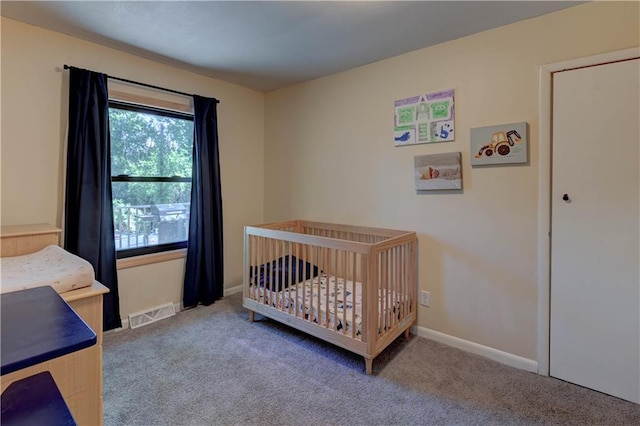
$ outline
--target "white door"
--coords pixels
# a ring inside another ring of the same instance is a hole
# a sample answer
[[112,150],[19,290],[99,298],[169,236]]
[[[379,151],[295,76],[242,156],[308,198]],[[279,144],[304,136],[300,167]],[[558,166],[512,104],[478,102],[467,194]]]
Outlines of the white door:
[[640,59],[626,61],[555,73],[553,79],[553,102],[551,252],[550,374],[555,377],[640,404],[640,124]]

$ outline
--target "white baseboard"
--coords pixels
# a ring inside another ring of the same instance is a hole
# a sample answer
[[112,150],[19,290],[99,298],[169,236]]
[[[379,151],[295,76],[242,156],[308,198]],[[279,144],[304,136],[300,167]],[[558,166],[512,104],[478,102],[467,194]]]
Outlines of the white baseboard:
[[538,372],[538,362],[534,360],[529,359],[505,352],[486,346],[466,340],[442,333],[423,327],[417,326],[413,326],[411,332],[416,335],[468,352],[517,368],[536,373]]
[[224,290],[224,296],[229,296],[237,293],[242,292],[242,285],[238,285]]

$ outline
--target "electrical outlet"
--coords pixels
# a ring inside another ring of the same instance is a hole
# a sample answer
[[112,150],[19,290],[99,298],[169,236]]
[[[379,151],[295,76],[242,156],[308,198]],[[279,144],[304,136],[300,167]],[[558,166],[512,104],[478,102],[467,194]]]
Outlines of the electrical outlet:
[[426,291],[421,291],[421,304],[426,307],[429,307],[430,305],[430,292]]

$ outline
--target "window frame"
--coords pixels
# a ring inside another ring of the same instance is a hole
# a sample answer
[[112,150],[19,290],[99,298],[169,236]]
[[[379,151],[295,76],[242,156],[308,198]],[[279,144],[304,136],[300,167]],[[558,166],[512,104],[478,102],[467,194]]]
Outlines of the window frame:
[[[123,101],[109,98],[109,109],[118,109],[142,113],[148,113],[173,118],[194,122],[194,114],[181,111],[169,110],[147,105]],[[188,230],[187,233],[187,240],[178,242],[167,243],[150,246],[123,249],[119,251],[116,247],[116,259],[124,259],[139,256],[154,254],[187,248],[188,244]],[[170,176],[147,176],[111,175],[112,192],[114,182],[142,182],[163,183],[165,182],[192,183],[192,177]],[[111,159],[111,149],[109,153]],[[193,163],[193,153],[192,155],[192,165]]]

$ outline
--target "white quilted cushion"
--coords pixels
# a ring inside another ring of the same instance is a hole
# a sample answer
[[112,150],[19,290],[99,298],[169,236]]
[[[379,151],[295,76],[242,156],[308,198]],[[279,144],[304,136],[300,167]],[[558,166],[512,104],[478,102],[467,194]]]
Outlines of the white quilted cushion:
[[55,245],[50,245],[37,252],[20,256],[0,258],[0,292],[4,293],[41,286],[51,286],[59,293],[89,286],[94,282],[94,269],[89,262]]

